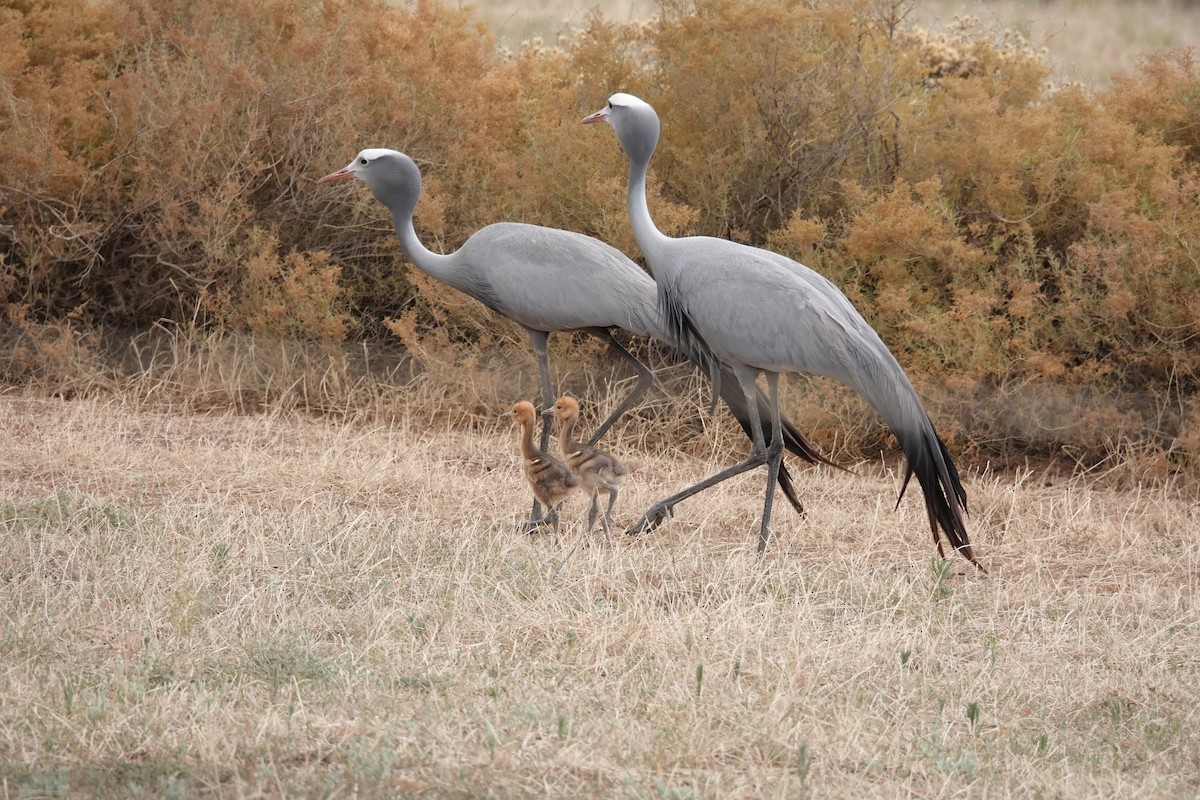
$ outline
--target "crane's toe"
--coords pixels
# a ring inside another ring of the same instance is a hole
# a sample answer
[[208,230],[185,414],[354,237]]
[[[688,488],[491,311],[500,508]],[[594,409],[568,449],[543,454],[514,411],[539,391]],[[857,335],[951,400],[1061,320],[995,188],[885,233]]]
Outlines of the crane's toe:
[[672,505],[659,502],[650,507],[634,526],[626,530],[626,535],[633,536],[654,530],[669,518],[673,516],[674,510]]

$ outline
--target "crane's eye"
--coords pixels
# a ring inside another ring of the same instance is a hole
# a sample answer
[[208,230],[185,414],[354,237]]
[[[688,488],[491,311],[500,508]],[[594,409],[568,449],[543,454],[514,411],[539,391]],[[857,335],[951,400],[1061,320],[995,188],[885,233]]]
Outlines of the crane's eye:
[[360,164],[363,165],[367,165],[368,163],[368,159],[364,157],[360,159]]

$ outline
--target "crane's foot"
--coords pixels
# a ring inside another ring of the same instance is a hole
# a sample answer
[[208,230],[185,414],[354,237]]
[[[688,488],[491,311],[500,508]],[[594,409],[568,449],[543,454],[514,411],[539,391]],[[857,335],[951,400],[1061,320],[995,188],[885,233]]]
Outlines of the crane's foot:
[[625,534],[629,536],[635,536],[645,532],[653,531],[669,518],[673,516],[673,505],[660,502],[650,507],[635,525],[626,530]]

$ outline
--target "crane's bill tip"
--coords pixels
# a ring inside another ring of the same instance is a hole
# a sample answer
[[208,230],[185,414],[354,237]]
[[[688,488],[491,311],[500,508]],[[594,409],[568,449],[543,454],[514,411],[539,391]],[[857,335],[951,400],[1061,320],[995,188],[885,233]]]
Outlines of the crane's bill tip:
[[583,118],[580,123],[584,125],[600,123],[606,121],[608,114],[608,109],[606,108],[595,112]]
[[354,173],[351,169],[347,167],[331,173],[319,179],[317,183],[327,183],[351,179],[355,177]]

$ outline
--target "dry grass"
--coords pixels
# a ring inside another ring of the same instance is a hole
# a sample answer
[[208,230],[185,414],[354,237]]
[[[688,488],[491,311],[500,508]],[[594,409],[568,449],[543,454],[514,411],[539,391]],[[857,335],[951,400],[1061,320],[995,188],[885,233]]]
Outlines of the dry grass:
[[[1186,5],[1175,0],[915,0],[911,19],[932,31],[945,29],[957,16],[978,17],[982,30],[1017,31],[1037,49],[1045,48],[1056,80],[1081,82],[1096,87],[1107,86],[1113,73],[1131,71],[1144,54],[1157,50],[1200,46],[1200,5]],[[501,40],[511,48],[539,36],[552,45],[558,35],[583,24],[588,9],[598,6],[608,18],[621,21],[647,18],[656,13],[659,5],[651,0],[601,0],[597,3],[574,0],[509,0],[479,4],[479,14],[495,28]]]
[[[762,562],[753,555],[761,475],[726,485],[687,505],[666,529],[638,541],[581,548],[556,579],[549,576],[586,511],[583,497],[569,503],[564,541],[513,532],[528,507],[511,427],[501,423],[473,435],[431,427],[419,412],[337,422],[279,412],[244,416],[159,410],[111,397],[100,401],[1,397],[3,512],[0,780],[5,796],[549,796],[553,797],[1184,796],[1200,792],[1200,721],[1193,696],[1200,681],[1200,510],[1167,484],[1123,493],[1031,473],[968,475],[973,530],[991,577],[933,563],[919,503],[909,498],[893,513],[896,474],[866,465],[858,477],[808,469],[798,479],[810,513],[803,521],[781,508],[772,548]],[[606,443],[638,466],[618,507],[619,520],[730,457],[695,458],[637,448],[645,435],[623,422]]]

